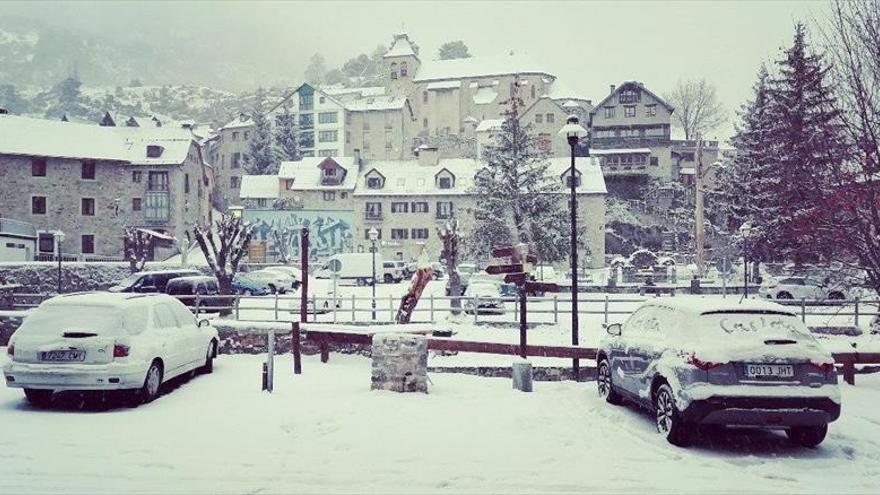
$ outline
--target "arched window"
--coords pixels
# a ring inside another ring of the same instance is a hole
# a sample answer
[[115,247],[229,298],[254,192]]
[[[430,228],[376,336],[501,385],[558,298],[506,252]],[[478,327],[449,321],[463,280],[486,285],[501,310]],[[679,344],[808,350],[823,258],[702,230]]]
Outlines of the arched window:
[[400,67],[400,77],[407,77],[407,63],[405,62],[401,62]]
[[397,79],[397,63],[391,63],[390,70],[390,75],[391,79]]

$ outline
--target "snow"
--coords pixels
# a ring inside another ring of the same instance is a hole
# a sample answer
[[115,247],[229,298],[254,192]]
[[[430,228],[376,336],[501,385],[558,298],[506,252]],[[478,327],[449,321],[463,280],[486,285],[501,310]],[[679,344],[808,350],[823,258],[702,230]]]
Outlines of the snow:
[[410,56],[416,57],[415,51],[409,40],[408,36],[405,34],[396,34],[393,43],[390,49],[384,54],[383,58]]
[[502,127],[504,120],[502,119],[487,119],[482,121],[481,121],[474,131],[479,132],[485,132],[498,130]]
[[406,97],[384,96],[379,96],[375,97],[371,97],[358,99],[350,102],[345,105],[346,110],[356,112],[397,110],[402,109],[406,103]]
[[[479,162],[473,159],[457,158],[455,159],[441,159],[435,166],[420,165],[418,160],[371,160],[363,169],[362,176],[354,193],[355,196],[423,195],[464,195],[472,185],[473,174],[479,168]],[[438,189],[435,180],[435,176],[445,169],[452,173],[455,177],[452,189]],[[375,170],[385,177],[384,187],[380,189],[366,189],[366,176]]]
[[[473,100],[475,104],[489,104],[495,101],[498,95],[498,94],[494,87],[490,86],[485,86],[477,89],[473,96]],[[487,122],[491,122],[495,120],[490,120]]]
[[539,74],[553,76],[543,67],[521,55],[503,55],[499,56],[475,57],[461,59],[443,60],[427,60],[422,63],[413,81],[418,82],[423,82],[441,80],[497,76],[518,74],[522,75],[531,74]]
[[502,493],[674,492],[679,493],[872,493],[880,483],[880,428],[875,407],[880,399],[880,375],[860,377],[858,387],[842,386],[844,411],[840,420],[830,426],[828,439],[816,450],[793,447],[780,433],[743,430],[705,436],[689,449],[674,448],[656,434],[651,418],[634,408],[609,406],[597,397],[594,383],[535,382],[533,394],[512,391],[510,379],[430,373],[429,395],[370,391],[370,360],[359,357],[334,355],[328,364],[321,364],[317,357],[304,357],[303,375],[293,376],[287,355],[276,360],[275,393],[259,392],[262,356],[219,356],[213,374],[182,381],[153,403],[133,409],[113,409],[102,414],[79,409],[71,402],[50,410],[36,410],[25,403],[19,390],[0,388],[0,424],[15,426],[3,431],[0,472],[5,492],[137,493],[475,493],[488,491]]
[[274,199],[279,197],[279,177],[276,175],[243,175],[241,181],[241,187],[239,196],[243,199]]
[[281,163],[277,178],[286,179],[294,179],[293,183],[285,187],[289,190],[353,190],[356,184],[358,168],[353,157],[332,157],[333,161],[348,172],[340,185],[321,185],[321,176],[322,172],[319,166],[328,157],[304,157],[298,161],[286,161]]
[[770,311],[784,313],[794,316],[795,314],[793,310],[779,304],[759,299],[748,299],[742,300],[738,298],[720,299],[716,297],[684,295],[666,298],[656,298],[648,301],[647,305],[666,307],[692,316],[697,315],[703,315],[709,312],[747,311],[751,312]]
[[600,156],[616,154],[651,154],[651,148],[625,148],[603,149],[594,149],[590,148],[590,154],[594,156]]
[[461,86],[461,80],[451,80],[449,81],[437,81],[428,83],[426,87],[427,90],[442,90],[459,89]]

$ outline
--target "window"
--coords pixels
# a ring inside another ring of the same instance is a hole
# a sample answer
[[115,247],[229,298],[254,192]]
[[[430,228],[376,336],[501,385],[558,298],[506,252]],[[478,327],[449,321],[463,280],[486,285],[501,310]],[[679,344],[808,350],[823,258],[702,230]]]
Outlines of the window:
[[429,231],[427,228],[415,228],[411,229],[411,239],[428,239]]
[[571,188],[572,186],[572,180],[574,180],[574,186],[576,187],[580,187],[581,183],[581,178],[579,175],[575,175],[573,179],[571,175],[567,175],[565,178],[565,183],[566,187]]
[[142,179],[142,172],[140,171],[133,171],[132,174],[132,182],[135,183],[141,183]]
[[632,103],[636,103],[640,101],[641,92],[634,89],[626,89],[628,90],[621,91],[619,95],[619,103],[623,104]]
[[329,157],[338,156],[338,150],[332,149],[323,149],[318,151],[318,156],[323,157]]
[[[364,229],[364,236],[365,240],[371,240],[370,237],[370,230],[372,229]],[[377,240],[381,240],[382,238],[382,229],[380,228],[376,228],[377,234]]]
[[249,141],[249,131],[244,131],[243,134],[243,139],[247,141],[248,139]]
[[237,141],[238,139],[238,135],[239,133],[237,131],[233,131],[232,134],[232,139],[233,141]]
[[338,135],[338,131],[334,130],[330,131],[319,131],[319,136],[318,142],[333,142],[337,141]]
[[326,100],[327,99],[323,96],[319,97],[319,102],[320,104],[324,104]]
[[333,191],[324,191],[323,193],[323,197],[324,201],[335,201],[335,192]]
[[168,172],[159,172],[151,171],[148,175],[148,191],[169,191],[168,183],[169,185],[169,179]]
[[236,176],[231,176],[230,179],[230,188],[236,189],[240,188],[240,177]]
[[346,144],[350,144],[351,142],[351,133],[350,131],[346,131],[345,134],[345,140]]
[[365,205],[365,214],[366,218],[371,219],[380,219],[382,216],[382,204],[378,202],[366,202]]
[[428,97],[429,93],[427,91],[423,91],[422,98],[423,103],[428,103]]
[[314,121],[314,114],[310,113],[301,113],[299,116],[299,123],[300,127],[309,128],[313,127]]
[[31,159],[32,171],[32,176],[37,177],[45,177],[46,175],[47,163],[45,159]]
[[170,216],[170,196],[166,193],[148,193],[145,204],[145,217],[147,220],[160,221],[167,221]]
[[405,62],[401,62],[400,67],[400,77],[407,77],[408,72],[407,67],[407,63]]
[[55,238],[53,233],[47,232],[42,232],[38,234],[38,248],[41,253],[51,253],[55,251]]
[[86,254],[94,254],[95,250],[94,248],[95,244],[94,235],[92,234],[85,234],[81,236],[81,253]]
[[240,168],[241,154],[240,152],[234,152],[231,156],[231,169],[236,169]]
[[624,116],[627,117],[635,117],[636,115],[636,107],[632,105],[626,105],[628,106],[624,106]]
[[337,112],[323,112],[318,114],[319,123],[324,124],[333,123],[337,123],[338,116]]
[[314,103],[313,93],[309,92],[301,91],[300,94],[300,101],[299,108],[302,112],[302,110],[312,110]]
[[398,76],[397,71],[397,63],[392,62],[390,66],[390,77],[393,81],[393,79],[397,79]]
[[536,96],[536,89],[535,85],[532,85],[530,89],[531,95],[531,97],[533,100]]
[[45,215],[47,210],[47,200],[45,196],[33,196],[31,201],[32,203],[32,214],[39,215]]
[[551,113],[547,113],[546,116],[546,122],[549,124],[551,124],[555,122],[555,114]]
[[142,210],[142,198],[132,198],[132,204],[131,208],[133,212],[138,212]]
[[379,177],[374,177],[376,176],[367,178],[367,185],[368,189],[380,189],[382,186],[382,179]]
[[451,217],[453,213],[453,206],[452,202],[437,202],[436,214],[437,218],[442,219],[446,219]]
[[650,165],[653,166],[659,166],[659,161],[658,157],[650,157]]
[[391,213],[409,213],[409,202],[391,202]]
[[185,194],[189,194],[190,192],[190,185],[189,174],[185,172],[184,179],[184,190]]
[[543,122],[543,114],[536,114],[535,117],[535,123],[538,124],[542,124]]
[[450,177],[440,177],[438,180],[438,188],[441,189],[451,189],[453,186],[453,179]]
[[656,116],[657,105],[655,104],[649,104],[651,105],[646,105],[646,115],[649,116]]
[[426,202],[413,202],[412,205],[412,212],[415,213],[428,213],[429,211],[428,203]]
[[608,107],[605,107],[605,118],[614,118],[615,116],[615,108],[612,106]]
[[95,162],[89,161],[85,161],[87,162],[82,162],[81,167],[81,178],[88,180],[94,180],[96,171],[95,168]]
[[95,198],[81,198],[81,216],[95,216]]
[[409,238],[409,231],[406,229],[391,229],[391,240],[404,240]]

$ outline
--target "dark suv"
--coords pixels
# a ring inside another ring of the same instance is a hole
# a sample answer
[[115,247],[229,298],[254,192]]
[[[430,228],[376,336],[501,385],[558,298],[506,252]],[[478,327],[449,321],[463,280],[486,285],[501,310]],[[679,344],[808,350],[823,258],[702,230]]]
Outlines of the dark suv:
[[127,277],[108,289],[111,292],[163,293],[165,293],[168,282],[173,279],[183,277],[201,276],[202,275],[199,271],[190,269],[181,269],[177,270],[166,270],[141,272],[135,273]]

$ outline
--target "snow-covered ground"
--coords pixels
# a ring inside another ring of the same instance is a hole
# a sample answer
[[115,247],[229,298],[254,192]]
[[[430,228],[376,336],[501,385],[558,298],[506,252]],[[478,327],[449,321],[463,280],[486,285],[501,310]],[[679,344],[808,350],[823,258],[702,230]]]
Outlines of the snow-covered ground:
[[689,449],[674,448],[656,434],[649,417],[632,408],[608,406],[597,398],[594,383],[538,382],[532,395],[512,391],[509,379],[431,373],[430,395],[408,395],[370,391],[370,360],[361,357],[336,356],[324,366],[314,358],[305,358],[303,376],[292,377],[288,358],[278,359],[275,394],[259,392],[261,356],[220,356],[214,374],[187,381],[153,403],[138,408],[91,412],[69,406],[37,411],[26,404],[19,390],[0,388],[0,481],[3,493],[424,493],[571,493],[575,492],[778,493],[873,493],[880,484],[880,375],[859,377],[857,387],[843,386],[843,415],[830,428],[829,438],[816,451],[792,447],[780,432],[738,431],[701,438]]

